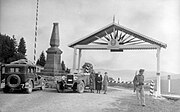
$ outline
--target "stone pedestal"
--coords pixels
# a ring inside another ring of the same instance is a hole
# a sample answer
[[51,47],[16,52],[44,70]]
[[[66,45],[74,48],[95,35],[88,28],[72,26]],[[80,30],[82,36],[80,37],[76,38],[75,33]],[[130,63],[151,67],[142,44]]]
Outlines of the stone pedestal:
[[59,46],[59,32],[58,23],[54,23],[53,25],[53,29],[50,41],[50,46],[52,47],[48,48],[49,49],[45,52],[47,52],[47,58],[46,63],[44,67],[44,70],[41,71],[42,76],[43,75],[50,76],[55,76],[62,75],[60,74],[64,71],[62,71],[61,62],[61,57],[62,51],[58,48]]

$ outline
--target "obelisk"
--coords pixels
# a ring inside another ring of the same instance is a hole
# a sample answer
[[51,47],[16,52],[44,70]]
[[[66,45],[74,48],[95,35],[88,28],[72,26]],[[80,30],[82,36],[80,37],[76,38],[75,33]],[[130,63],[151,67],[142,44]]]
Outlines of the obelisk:
[[60,75],[61,71],[62,73],[61,61],[61,57],[62,51],[58,48],[59,46],[59,30],[58,23],[53,23],[53,28],[50,41],[50,48],[47,48],[49,49],[45,52],[47,52],[47,56],[46,63],[44,67],[44,70],[40,71],[44,74],[42,75],[55,76]]

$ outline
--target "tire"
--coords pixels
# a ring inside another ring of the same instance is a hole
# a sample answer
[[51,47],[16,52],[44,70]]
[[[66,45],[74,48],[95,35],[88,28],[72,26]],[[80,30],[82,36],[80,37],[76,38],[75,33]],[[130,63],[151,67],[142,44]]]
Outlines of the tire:
[[[12,88],[15,88],[19,86],[21,82],[21,80],[19,76],[15,74],[11,74],[13,75],[9,75],[7,78],[7,85]],[[11,84],[14,83],[16,84]]]
[[84,83],[82,80],[78,85],[77,83],[77,90],[79,93],[83,93],[84,91],[84,86],[85,88]]
[[63,82],[59,82],[56,84],[56,88],[58,93],[62,93],[64,91]]
[[42,90],[46,89],[45,88],[45,84],[46,83],[42,82],[42,86],[39,88]]
[[77,83],[75,83],[72,88],[74,93],[75,91],[76,93],[77,87]]
[[59,94],[61,92],[60,88],[60,84],[58,82],[56,85],[56,89]]
[[31,94],[33,89],[33,85],[32,81],[29,81],[29,86],[26,90],[26,93],[30,94],[30,92]]

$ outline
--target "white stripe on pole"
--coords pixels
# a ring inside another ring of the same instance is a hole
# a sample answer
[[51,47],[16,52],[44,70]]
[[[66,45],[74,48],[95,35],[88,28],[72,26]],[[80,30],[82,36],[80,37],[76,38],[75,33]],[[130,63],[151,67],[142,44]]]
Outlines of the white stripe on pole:
[[152,96],[154,93],[154,82],[155,81],[151,80],[150,85],[150,95]]
[[37,41],[37,34],[38,30],[37,32],[38,28],[38,11],[39,5],[38,7],[39,3],[39,0],[37,0],[36,14],[36,18],[35,29],[35,35],[34,48],[34,64],[36,64],[36,51],[37,45],[36,47]]

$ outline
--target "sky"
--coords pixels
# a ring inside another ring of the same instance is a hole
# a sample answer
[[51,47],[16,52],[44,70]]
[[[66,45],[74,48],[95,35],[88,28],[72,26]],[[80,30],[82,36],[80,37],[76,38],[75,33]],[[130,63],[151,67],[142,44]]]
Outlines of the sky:
[[[160,65],[160,70],[163,71],[175,73],[180,73],[180,31],[180,0],[39,0],[39,11],[37,49],[37,58],[39,58],[41,52],[44,51],[44,52],[50,47],[49,43],[54,22],[58,22],[59,24],[60,45],[59,48],[63,51],[61,60],[64,60],[65,64],[68,68],[72,68],[73,62],[73,49],[68,47],[69,44],[92,33],[113,22],[113,17],[115,14],[115,22],[123,26],[133,30],[147,36],[160,41],[167,44],[167,49],[161,48]],[[23,36],[26,42],[27,54],[27,58],[33,62],[34,39],[36,4],[36,0],[0,0],[0,33],[9,35],[10,36],[14,35],[18,43]],[[97,50],[93,51],[89,51],[85,50],[87,51],[82,51],[81,67],[85,62],[89,62],[93,64],[94,68],[99,69],[124,70],[137,70],[142,67],[148,71],[156,71],[156,50],[130,50],[122,52],[113,53],[109,51],[99,51]]]

